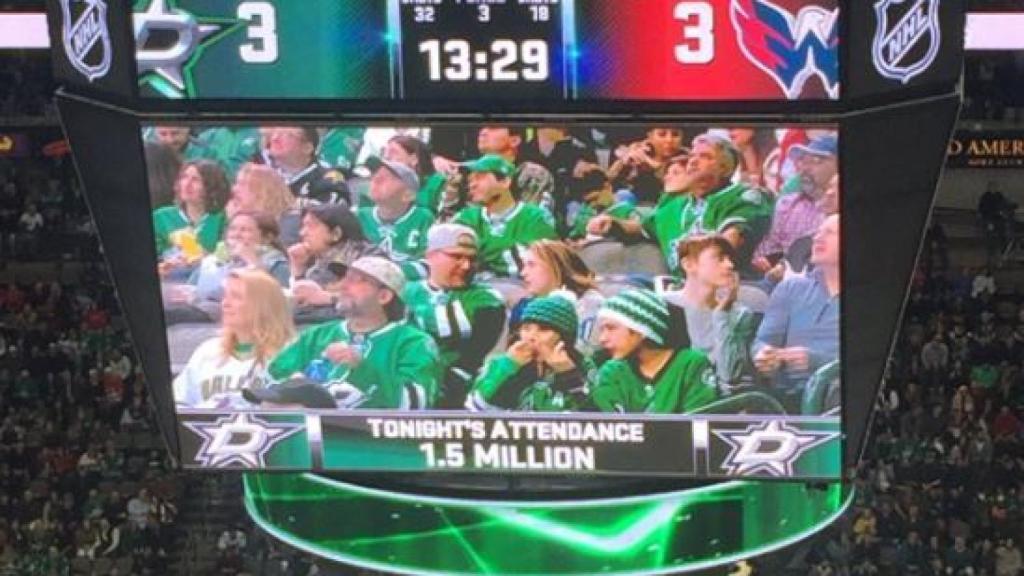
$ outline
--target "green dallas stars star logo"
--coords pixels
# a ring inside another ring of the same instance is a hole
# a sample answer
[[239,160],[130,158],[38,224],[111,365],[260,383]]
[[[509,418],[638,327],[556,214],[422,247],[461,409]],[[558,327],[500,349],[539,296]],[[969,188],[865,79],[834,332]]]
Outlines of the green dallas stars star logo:
[[134,7],[133,22],[140,87],[149,87],[165,97],[172,98],[195,97],[195,89],[191,75],[191,69],[200,58],[205,48],[222,39],[244,26],[248,22],[232,18],[212,17],[200,17],[176,7],[174,0],[151,0],[147,6],[145,1],[137,2]]

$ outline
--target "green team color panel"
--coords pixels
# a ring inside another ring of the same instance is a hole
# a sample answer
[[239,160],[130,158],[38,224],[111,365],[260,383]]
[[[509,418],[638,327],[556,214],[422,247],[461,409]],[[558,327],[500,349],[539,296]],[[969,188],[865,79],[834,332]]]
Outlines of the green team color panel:
[[391,44],[388,26],[387,2],[346,1],[324,2],[304,2],[288,0],[138,0],[133,4],[137,19],[148,11],[190,17],[207,32],[187,50],[187,57],[180,67],[185,89],[179,89],[159,74],[149,71],[139,76],[140,91],[143,96],[162,98],[215,99],[238,98],[318,98],[347,99],[391,98],[392,94]]
[[691,489],[618,498],[551,501],[474,500],[437,497],[381,490],[308,474],[249,474],[245,475],[245,503],[250,516],[268,533],[295,547],[336,562],[377,570],[410,574],[476,575],[481,574],[531,575],[655,574],[705,570],[779,549],[802,540],[832,523],[852,501],[852,491],[835,482],[814,489],[803,483],[729,481]]

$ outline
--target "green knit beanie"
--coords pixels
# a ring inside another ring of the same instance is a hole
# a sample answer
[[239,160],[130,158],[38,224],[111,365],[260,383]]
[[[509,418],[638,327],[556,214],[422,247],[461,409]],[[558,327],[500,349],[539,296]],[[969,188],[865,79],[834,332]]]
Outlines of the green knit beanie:
[[624,291],[605,301],[598,315],[599,319],[608,319],[619,323],[643,335],[648,339],[659,345],[665,345],[669,330],[670,315],[668,307],[664,300],[652,291],[644,289],[631,289]]
[[567,299],[561,296],[547,296],[533,299],[527,305],[521,318],[521,323],[532,322],[551,328],[559,333],[563,341],[568,346],[574,345],[577,337],[578,321],[575,305]]

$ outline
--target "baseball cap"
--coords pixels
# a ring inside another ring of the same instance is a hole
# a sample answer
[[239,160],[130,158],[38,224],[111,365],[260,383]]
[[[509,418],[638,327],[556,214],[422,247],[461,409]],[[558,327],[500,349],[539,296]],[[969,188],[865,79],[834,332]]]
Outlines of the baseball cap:
[[834,156],[837,154],[838,140],[836,136],[831,134],[825,134],[812,139],[807,145],[801,144],[792,146],[789,152],[790,158],[795,158],[804,154],[808,154],[821,157],[828,156]]
[[332,204],[317,204],[306,207],[303,211],[303,216],[311,214],[330,228],[338,228],[342,231],[343,239],[348,241],[365,239],[362,227],[346,202],[340,202]]
[[462,167],[471,172],[490,172],[505,178],[511,177],[515,172],[515,166],[510,162],[501,156],[494,154],[488,154],[462,164]]
[[304,377],[299,377],[288,380],[274,386],[259,389],[243,388],[241,392],[243,397],[248,401],[255,404],[266,402],[278,404],[299,404],[308,408],[336,408],[337,406],[334,399],[328,390],[315,381]]
[[428,233],[427,252],[455,248],[462,248],[476,252],[478,249],[478,241],[477,236],[474,230],[464,225],[453,223],[445,223],[432,226]]
[[353,269],[373,278],[394,292],[397,297],[401,298],[405,285],[405,277],[400,267],[386,258],[375,256],[364,256],[349,264],[349,269]]
[[419,178],[415,171],[407,165],[382,158],[378,156],[370,156],[366,161],[366,165],[373,173],[382,167],[386,168],[402,181],[405,186],[411,190],[418,191],[420,186]]

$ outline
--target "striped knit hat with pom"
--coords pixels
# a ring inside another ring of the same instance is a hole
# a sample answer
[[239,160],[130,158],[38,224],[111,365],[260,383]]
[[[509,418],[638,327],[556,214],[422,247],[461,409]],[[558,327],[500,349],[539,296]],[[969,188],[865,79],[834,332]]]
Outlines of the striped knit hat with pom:
[[528,303],[521,318],[521,323],[533,322],[550,328],[558,332],[568,348],[575,345],[578,327],[578,318],[574,303],[560,294],[535,298]]
[[645,289],[632,289],[624,291],[605,301],[598,315],[598,319],[605,319],[617,322],[643,335],[648,339],[659,345],[665,345],[669,330],[670,315],[668,306],[664,300],[652,291]]

